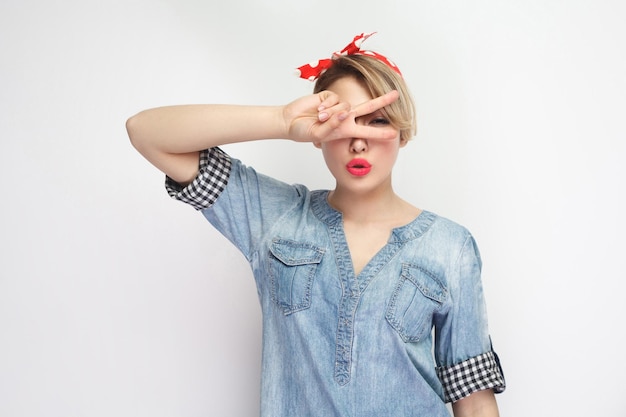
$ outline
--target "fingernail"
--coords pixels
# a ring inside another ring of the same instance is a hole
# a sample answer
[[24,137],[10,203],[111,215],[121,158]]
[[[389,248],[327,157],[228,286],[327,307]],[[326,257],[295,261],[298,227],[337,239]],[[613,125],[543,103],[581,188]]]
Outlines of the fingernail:
[[324,121],[324,120],[328,119],[329,116],[328,113],[324,112],[322,112],[318,114],[318,118],[320,121]]

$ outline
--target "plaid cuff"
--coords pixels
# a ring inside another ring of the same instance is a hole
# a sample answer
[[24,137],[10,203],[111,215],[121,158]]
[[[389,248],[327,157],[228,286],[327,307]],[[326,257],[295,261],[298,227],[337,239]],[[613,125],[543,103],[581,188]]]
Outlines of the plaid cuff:
[[168,194],[173,198],[188,204],[197,210],[201,210],[212,206],[226,186],[230,175],[231,163],[230,157],[223,151],[216,147],[200,151],[199,166],[199,172],[197,176],[190,184],[185,187],[180,186],[177,182],[166,176],[166,180],[165,184]]
[[477,391],[488,389],[493,389],[495,393],[500,393],[504,391],[506,387],[505,381],[498,357],[493,350],[448,367],[437,367],[437,374],[443,386],[446,402],[452,402],[457,401]]

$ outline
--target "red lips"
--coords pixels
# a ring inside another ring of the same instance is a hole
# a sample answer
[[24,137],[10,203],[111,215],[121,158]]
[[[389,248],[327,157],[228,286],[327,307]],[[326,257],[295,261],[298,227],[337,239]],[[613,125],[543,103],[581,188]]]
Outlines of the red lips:
[[355,176],[363,176],[369,173],[371,169],[371,164],[367,160],[360,158],[356,158],[347,163],[346,168],[349,173]]

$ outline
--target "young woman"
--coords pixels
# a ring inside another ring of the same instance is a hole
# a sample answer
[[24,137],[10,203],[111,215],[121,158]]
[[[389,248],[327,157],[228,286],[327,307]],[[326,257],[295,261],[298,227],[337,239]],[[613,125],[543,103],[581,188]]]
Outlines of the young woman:
[[[301,67],[302,78],[317,79],[314,93],[282,106],[191,105],[150,109],[128,119],[127,128],[133,145],[167,176],[167,189],[172,196],[193,206],[242,252],[252,267],[263,311],[262,416],[298,416],[424,416],[433,417],[449,415],[444,403],[452,402],[455,416],[498,416],[494,393],[504,391],[505,383],[496,354],[491,348],[480,276],[481,260],[474,239],[465,228],[405,201],[392,188],[392,170],[399,151],[415,133],[415,108],[398,68],[382,55],[359,48],[366,35],[361,35],[331,59]],[[272,138],[309,142],[320,149],[336,182],[333,190],[310,190],[301,185],[289,185],[263,175],[222,151],[219,145]]]

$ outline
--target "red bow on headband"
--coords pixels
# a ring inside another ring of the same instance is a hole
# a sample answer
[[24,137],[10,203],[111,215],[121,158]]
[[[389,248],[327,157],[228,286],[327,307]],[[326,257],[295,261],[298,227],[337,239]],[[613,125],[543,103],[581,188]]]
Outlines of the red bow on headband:
[[340,51],[334,52],[331,58],[323,59],[306,64],[297,68],[299,77],[305,79],[312,81],[316,80],[323,72],[332,66],[333,60],[339,57],[349,55],[364,55],[373,57],[384,63],[400,75],[402,75],[399,69],[394,63],[384,56],[376,52],[360,49],[361,43],[377,32],[373,32],[368,34],[363,33],[354,37],[352,42]]

